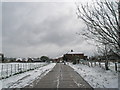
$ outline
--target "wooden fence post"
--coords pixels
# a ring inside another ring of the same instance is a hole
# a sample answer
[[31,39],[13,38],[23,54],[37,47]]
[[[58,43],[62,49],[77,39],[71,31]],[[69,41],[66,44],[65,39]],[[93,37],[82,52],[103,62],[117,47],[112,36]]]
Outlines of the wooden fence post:
[[18,65],[18,74],[19,72],[19,63]]
[[92,60],[91,62],[91,67],[93,67]]
[[7,78],[9,76],[8,71],[8,63],[7,65],[7,69],[6,74],[7,72]]
[[21,67],[21,71],[23,72],[24,71],[23,64],[22,62]]
[[24,69],[24,73],[25,71],[25,64],[23,64],[24,68],[23,66]]
[[15,75],[16,73],[16,63],[14,69],[15,67]]
[[99,62],[99,66],[101,67],[101,62]]
[[1,76],[1,78],[4,77],[3,74],[3,63],[2,65]]
[[88,66],[90,67],[89,60],[88,62]]
[[96,60],[94,63],[96,67]]
[[12,63],[11,66],[11,72],[10,76],[12,76]]
[[117,63],[115,61],[115,71],[117,71]]

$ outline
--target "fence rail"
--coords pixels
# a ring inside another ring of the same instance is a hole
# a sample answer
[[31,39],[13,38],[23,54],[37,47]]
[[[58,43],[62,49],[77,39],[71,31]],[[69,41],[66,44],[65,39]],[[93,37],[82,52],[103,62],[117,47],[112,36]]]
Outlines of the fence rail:
[[[105,62],[101,62],[91,61],[80,61],[81,64],[88,65],[89,67],[93,67],[98,66],[104,69],[105,69]],[[115,71],[116,71],[120,72],[120,63],[116,62],[108,62],[108,66],[110,70]]]
[[1,76],[0,74],[0,79],[8,78],[8,77],[21,73],[31,70],[33,70],[41,67],[47,65],[47,63],[1,63],[0,66],[0,72]]

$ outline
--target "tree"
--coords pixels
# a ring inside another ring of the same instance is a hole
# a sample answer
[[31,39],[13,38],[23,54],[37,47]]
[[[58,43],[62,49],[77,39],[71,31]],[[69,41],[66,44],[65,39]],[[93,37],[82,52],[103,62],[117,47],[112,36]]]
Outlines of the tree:
[[107,46],[111,47],[111,49],[116,55],[120,57],[120,21],[119,23],[120,19],[120,1],[118,1],[112,0],[114,1],[106,0],[97,0],[91,4],[85,4],[77,5],[77,14],[78,18],[83,20],[85,22],[87,29],[81,34],[84,36],[90,39],[92,39],[100,43],[102,43],[103,46]]
[[50,58],[49,60],[49,57],[45,56],[41,56],[41,58],[40,58],[42,62],[49,62]]
[[4,62],[4,54],[0,53],[0,62]]

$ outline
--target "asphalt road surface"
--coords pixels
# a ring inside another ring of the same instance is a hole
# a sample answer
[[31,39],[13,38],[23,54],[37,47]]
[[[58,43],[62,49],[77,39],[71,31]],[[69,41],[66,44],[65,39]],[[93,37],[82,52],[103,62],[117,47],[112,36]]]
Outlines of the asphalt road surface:
[[38,82],[33,84],[35,85],[31,86],[33,87],[27,86],[27,88],[92,88],[78,73],[73,70],[70,66],[62,64],[63,63],[57,63],[55,67],[46,75],[38,81],[36,81]]

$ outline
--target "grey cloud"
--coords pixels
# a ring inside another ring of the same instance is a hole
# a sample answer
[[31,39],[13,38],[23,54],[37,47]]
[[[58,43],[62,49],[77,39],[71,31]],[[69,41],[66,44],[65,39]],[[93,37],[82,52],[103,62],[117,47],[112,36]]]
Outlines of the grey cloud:
[[0,54],[2,51],[2,3],[0,3]]
[[[67,49],[76,49],[77,51],[76,47],[78,48],[82,46],[84,46],[84,42],[85,42],[83,38],[77,36],[75,33],[81,31],[84,26],[84,24],[78,21],[75,14],[75,8],[73,4],[65,3],[4,3],[3,6],[3,23],[3,51],[6,55],[11,56],[33,56],[42,55],[46,54],[53,57],[54,56],[59,55],[67,51],[69,50]],[[84,50],[85,49],[81,50],[84,51]],[[35,52],[32,51],[35,50]],[[22,52],[24,53],[19,53]]]

